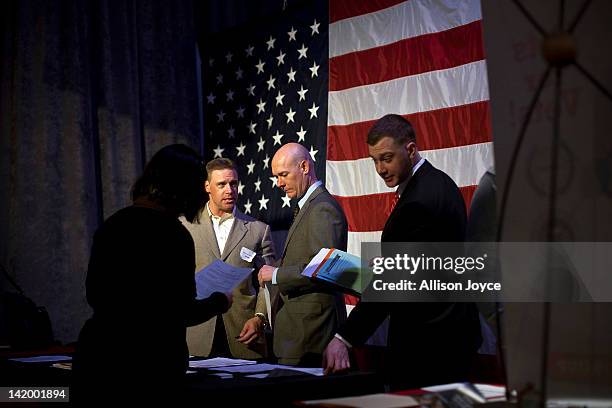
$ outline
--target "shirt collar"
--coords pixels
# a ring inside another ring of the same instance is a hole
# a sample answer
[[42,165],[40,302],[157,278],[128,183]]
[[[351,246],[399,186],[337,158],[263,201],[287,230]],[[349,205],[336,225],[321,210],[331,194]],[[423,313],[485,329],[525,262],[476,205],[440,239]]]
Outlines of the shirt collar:
[[396,192],[400,197],[407,185],[410,180],[421,166],[422,166],[425,161],[425,160],[422,156],[421,159],[413,166],[412,171],[411,177],[399,184],[396,190]]
[[208,214],[211,219],[218,219],[220,223],[233,218],[235,217],[236,208],[235,205],[231,213],[225,213],[220,217],[213,214],[212,213],[209,207],[209,202],[207,202],[206,207]]
[[300,209],[304,206],[309,197],[314,191],[317,188],[323,184],[321,180],[318,180],[318,181],[312,184],[308,189],[301,199],[298,201],[298,205]]

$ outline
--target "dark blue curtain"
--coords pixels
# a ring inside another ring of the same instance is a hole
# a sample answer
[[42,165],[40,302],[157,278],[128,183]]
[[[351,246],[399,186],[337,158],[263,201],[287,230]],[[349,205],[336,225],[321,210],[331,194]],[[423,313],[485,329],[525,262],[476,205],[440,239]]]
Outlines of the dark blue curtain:
[[[179,142],[200,149],[194,13],[193,1],[81,1],[11,0],[0,5],[0,48],[2,53],[0,111],[0,261],[30,298],[49,310],[56,338],[63,342],[73,341],[90,312],[85,300],[84,282],[92,235],[102,220],[129,203],[129,189],[147,159],[163,145]],[[0,290],[12,290],[4,278],[0,277]]]

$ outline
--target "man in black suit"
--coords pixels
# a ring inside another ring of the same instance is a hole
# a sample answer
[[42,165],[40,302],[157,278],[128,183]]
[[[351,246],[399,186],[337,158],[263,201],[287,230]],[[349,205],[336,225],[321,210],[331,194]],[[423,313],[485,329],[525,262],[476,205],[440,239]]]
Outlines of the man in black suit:
[[[381,323],[390,315],[387,355],[384,374],[394,389],[408,388],[466,380],[471,362],[481,342],[478,315],[474,303],[421,303],[360,302],[325,350],[323,363],[326,373],[342,371],[350,368],[348,348],[363,344]],[[388,187],[397,187],[397,201],[386,223],[381,238],[381,242],[446,242],[463,241],[466,222],[466,209],[458,187],[445,173],[435,168],[419,155],[415,133],[410,123],[400,115],[386,115],[377,121],[368,133],[369,156],[373,159],[377,172]]]

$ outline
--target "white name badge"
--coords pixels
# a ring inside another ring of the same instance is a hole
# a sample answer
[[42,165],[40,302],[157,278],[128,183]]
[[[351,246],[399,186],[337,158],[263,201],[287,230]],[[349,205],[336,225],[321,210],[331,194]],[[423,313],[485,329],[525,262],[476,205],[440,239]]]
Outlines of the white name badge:
[[240,251],[240,258],[247,262],[252,262],[256,254],[255,252],[245,247],[242,247]]

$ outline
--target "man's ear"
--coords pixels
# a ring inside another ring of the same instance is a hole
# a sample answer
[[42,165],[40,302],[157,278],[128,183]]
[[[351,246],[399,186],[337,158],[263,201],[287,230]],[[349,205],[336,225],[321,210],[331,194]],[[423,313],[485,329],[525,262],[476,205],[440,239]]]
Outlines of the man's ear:
[[303,173],[304,174],[308,174],[310,170],[309,162],[306,160],[302,160],[299,166]]
[[407,152],[410,159],[412,160],[416,156],[417,150],[416,142],[412,141],[407,143],[404,146]]
[[208,193],[210,193],[210,183],[207,179],[204,184],[205,190]]

